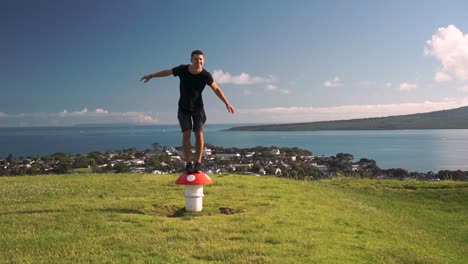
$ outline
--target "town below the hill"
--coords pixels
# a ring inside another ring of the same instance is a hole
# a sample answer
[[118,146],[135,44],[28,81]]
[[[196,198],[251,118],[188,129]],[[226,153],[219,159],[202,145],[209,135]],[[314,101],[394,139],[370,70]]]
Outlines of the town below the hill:
[[[204,151],[204,169],[207,174],[217,174],[230,173],[254,175],[272,175],[299,180],[315,180],[338,177],[344,177],[405,180],[409,179],[435,181],[444,180],[451,180],[468,181],[468,171],[454,171],[446,170],[435,172],[411,172],[401,168],[383,169],[379,168],[375,160],[365,158],[355,161],[353,155],[348,153],[339,153],[334,156],[315,156],[310,151],[297,148],[278,147],[274,146],[268,147],[259,146],[252,148],[227,148],[206,144]],[[64,153],[56,153],[49,156],[35,157],[15,157],[11,155],[5,158],[0,158],[0,176],[40,175],[48,174],[89,173],[147,173],[158,174],[181,173],[184,166],[182,147],[170,147],[162,146],[158,143],[153,143],[153,148],[141,151],[134,148],[116,151],[109,151],[104,153],[94,152],[83,155],[71,155]]]

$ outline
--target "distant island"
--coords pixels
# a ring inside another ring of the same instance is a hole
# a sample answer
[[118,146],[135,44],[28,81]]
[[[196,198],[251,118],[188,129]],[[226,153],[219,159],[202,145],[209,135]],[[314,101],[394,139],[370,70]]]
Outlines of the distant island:
[[345,120],[293,123],[262,125],[232,127],[224,131],[308,131],[331,130],[392,130],[415,129],[468,129],[468,106],[460,108],[424,113],[384,117]]
[[125,123],[85,123],[83,124],[76,124],[71,126],[76,127],[123,127],[132,126],[136,126],[139,124]]

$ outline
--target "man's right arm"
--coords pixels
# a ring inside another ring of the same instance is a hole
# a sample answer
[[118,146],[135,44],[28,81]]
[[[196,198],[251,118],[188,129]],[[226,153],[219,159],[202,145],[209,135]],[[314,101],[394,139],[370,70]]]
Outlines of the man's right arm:
[[157,77],[165,77],[169,76],[173,74],[172,69],[168,69],[170,70],[165,70],[161,71],[151,74],[143,76],[140,80],[140,81],[144,81],[144,83],[148,82],[151,79]]

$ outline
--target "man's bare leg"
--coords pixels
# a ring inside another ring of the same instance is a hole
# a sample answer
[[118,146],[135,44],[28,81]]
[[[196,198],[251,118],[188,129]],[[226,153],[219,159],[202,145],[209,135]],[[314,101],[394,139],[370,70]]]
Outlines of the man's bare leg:
[[198,131],[200,132],[195,132],[196,144],[196,162],[201,163],[202,161],[203,152],[204,144],[204,136],[203,131]]
[[194,168],[197,171],[203,171],[202,159],[204,144],[204,136],[203,131],[198,131],[200,132],[195,132],[196,144],[196,162]]
[[191,131],[189,130],[187,131],[183,131],[183,136],[182,145],[184,153],[184,157],[186,162],[187,163],[191,161]]

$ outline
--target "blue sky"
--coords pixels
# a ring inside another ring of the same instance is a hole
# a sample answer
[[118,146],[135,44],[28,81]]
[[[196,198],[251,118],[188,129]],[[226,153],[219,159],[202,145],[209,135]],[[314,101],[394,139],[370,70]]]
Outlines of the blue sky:
[[139,81],[143,75],[189,63],[190,51],[201,48],[205,53],[205,67],[213,76],[238,112],[232,116],[208,86],[205,90],[204,99],[209,123],[281,123],[344,119],[424,112],[468,106],[468,1],[265,1],[192,1],[54,0],[1,0],[0,5],[0,26],[2,38],[0,45],[0,126],[49,126],[100,123],[176,124],[179,80],[174,77],[154,79],[145,84]]

